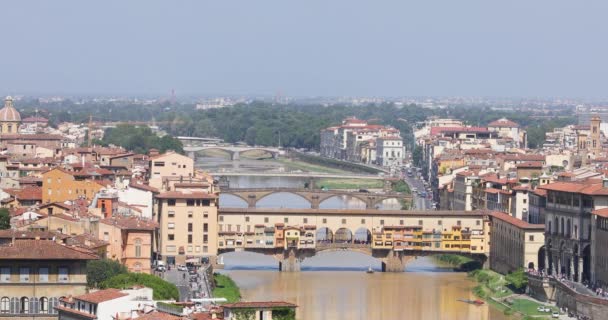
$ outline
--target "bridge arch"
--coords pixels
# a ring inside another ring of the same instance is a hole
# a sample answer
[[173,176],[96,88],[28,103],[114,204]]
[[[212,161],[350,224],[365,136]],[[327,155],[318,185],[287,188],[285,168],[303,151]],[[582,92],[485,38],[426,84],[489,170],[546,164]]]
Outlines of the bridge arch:
[[278,269],[279,265],[279,260],[275,256],[251,251],[229,251],[218,254],[217,259],[218,263],[223,264],[226,269],[249,269],[253,268],[268,269]]
[[353,239],[353,234],[352,232],[349,228],[343,227],[336,230],[334,238],[334,243],[352,243]]
[[355,231],[354,236],[354,243],[359,244],[371,244],[372,238],[372,234],[370,230],[368,228],[364,227],[360,227]]
[[277,152],[266,148],[256,147],[252,147],[252,148],[240,151],[238,151],[240,155],[244,155],[251,152],[256,151],[261,151],[265,153],[265,154],[269,154],[272,158],[276,158],[277,154],[278,154]]
[[225,154],[227,159],[233,159],[234,155],[234,152],[225,148],[219,147],[209,147],[203,148],[200,150],[194,152],[195,155],[198,156],[208,155],[207,151],[219,151],[224,154]]
[[[270,202],[269,197],[276,197],[280,195],[279,202],[283,203],[283,201],[286,205],[282,205],[264,206],[268,208],[288,208],[305,209],[309,209],[313,207],[311,201],[304,196],[300,194],[292,192],[286,191],[278,191],[276,192],[271,192],[263,195],[256,199],[255,207],[259,207],[263,206],[266,202]],[[294,203],[299,205],[293,205]]]
[[403,205],[403,201],[407,200],[402,196],[391,196],[389,197],[384,197],[373,202],[373,208],[383,210],[402,210]]
[[219,203],[220,207],[248,208],[248,200],[239,194],[226,193],[222,192],[219,197]]
[[[367,199],[358,195],[345,195],[337,194],[328,197],[324,199],[319,202],[319,208],[322,209],[367,209]],[[351,200],[358,200],[351,204],[350,203],[346,206],[342,206],[342,202]]]
[[319,243],[329,243],[333,242],[334,236],[333,232],[330,228],[326,227],[323,227],[316,230],[316,241]]

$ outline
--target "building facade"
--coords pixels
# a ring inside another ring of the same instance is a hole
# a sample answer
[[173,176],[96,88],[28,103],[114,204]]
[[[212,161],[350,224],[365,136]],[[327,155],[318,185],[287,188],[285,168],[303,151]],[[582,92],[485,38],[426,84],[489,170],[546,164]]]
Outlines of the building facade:
[[0,318],[7,319],[24,319],[24,317],[35,317],[39,319],[57,319],[57,312],[55,308],[59,302],[59,298],[73,294],[77,295],[85,293],[87,283],[86,274],[86,261],[98,259],[96,255],[85,249],[61,245],[51,240],[16,240],[12,243],[0,245]]

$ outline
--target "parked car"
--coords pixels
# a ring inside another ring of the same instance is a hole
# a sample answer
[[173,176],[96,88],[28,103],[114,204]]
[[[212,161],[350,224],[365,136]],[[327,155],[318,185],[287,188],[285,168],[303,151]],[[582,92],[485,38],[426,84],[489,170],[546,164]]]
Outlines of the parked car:
[[187,271],[187,267],[183,265],[178,265],[177,268],[178,271]]
[[552,318],[559,318],[560,315],[559,312],[556,311],[552,313]]
[[156,271],[162,272],[166,271],[166,267],[163,265],[159,265],[156,267]]

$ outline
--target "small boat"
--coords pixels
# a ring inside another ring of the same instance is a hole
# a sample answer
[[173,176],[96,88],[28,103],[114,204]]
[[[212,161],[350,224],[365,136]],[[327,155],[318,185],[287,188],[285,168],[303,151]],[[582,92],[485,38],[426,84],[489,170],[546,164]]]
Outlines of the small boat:
[[374,271],[371,267],[371,265],[366,272],[366,273],[370,274],[374,273]]
[[484,304],[484,302],[480,300],[461,299],[458,299],[458,301],[459,301],[475,305],[479,306]]

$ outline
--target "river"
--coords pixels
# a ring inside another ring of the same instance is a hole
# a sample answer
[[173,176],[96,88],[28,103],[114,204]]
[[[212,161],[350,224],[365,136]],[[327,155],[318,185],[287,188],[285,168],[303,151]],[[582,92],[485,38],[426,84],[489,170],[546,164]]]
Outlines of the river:
[[225,270],[221,272],[231,276],[240,288],[244,301],[285,301],[298,304],[297,319],[425,319],[485,319],[500,320],[509,318],[497,310],[487,305],[477,306],[458,301],[458,299],[475,299],[470,290],[476,285],[462,273],[450,272],[434,265],[430,258],[423,258],[411,263],[405,273],[381,273],[367,274],[363,271],[307,271],[291,273],[263,270]]
[[[475,306],[458,301],[458,299],[475,299],[470,290],[476,285],[462,273],[452,272],[447,268],[439,266],[430,258],[421,258],[410,263],[404,273],[382,273],[366,274],[365,270],[369,267],[380,271],[380,261],[360,253],[348,252],[323,253],[302,262],[302,272],[282,273],[278,271],[278,263],[272,257],[246,252],[224,254],[225,270],[219,271],[231,276],[240,288],[245,301],[271,300],[292,302],[298,305],[297,319],[453,319],[482,319],[501,320],[509,318],[489,305]],[[210,171],[225,168],[248,171],[263,170],[286,170],[279,162],[252,160],[231,161],[215,158],[202,158],[197,161],[200,167]],[[231,177],[231,188],[272,187],[302,187],[305,182],[297,178],[265,177]],[[258,201],[258,207],[282,208],[307,208],[310,204],[292,194],[277,194]],[[320,208],[361,208],[357,200],[347,197],[335,197],[322,204]],[[246,207],[245,202],[233,196],[221,195],[220,202],[221,207]]]

